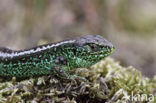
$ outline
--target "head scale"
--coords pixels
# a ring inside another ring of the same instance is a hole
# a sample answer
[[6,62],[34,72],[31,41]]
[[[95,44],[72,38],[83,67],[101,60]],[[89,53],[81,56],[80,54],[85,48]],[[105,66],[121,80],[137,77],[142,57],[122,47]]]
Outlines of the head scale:
[[109,42],[101,36],[99,35],[85,35],[87,36],[80,37],[75,39],[75,43],[77,46],[77,55],[78,57],[83,59],[85,61],[91,64],[87,64],[89,65],[94,64],[105,57],[109,56],[113,51],[114,50],[114,46]]
[[87,44],[92,43],[99,45],[106,46],[107,46],[111,48],[114,48],[112,44],[106,40],[106,39],[99,35],[87,35],[76,39],[76,43],[80,45],[83,45],[89,43]]

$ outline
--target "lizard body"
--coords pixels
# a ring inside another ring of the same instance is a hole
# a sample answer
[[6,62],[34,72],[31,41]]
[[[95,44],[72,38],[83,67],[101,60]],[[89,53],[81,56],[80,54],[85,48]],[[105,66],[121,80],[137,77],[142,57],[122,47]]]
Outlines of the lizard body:
[[37,76],[50,74],[51,75],[56,75],[60,77],[67,78],[69,77],[68,72],[70,70],[75,68],[88,67],[96,63],[102,59],[108,56],[113,52],[114,48],[114,47],[111,43],[106,40],[101,36],[97,35],[88,35],[80,37],[73,39],[67,40],[56,43],[49,44],[43,45],[28,49],[16,51],[6,48],[1,47],[0,50],[0,76],[5,77],[15,77],[20,78],[24,77]]

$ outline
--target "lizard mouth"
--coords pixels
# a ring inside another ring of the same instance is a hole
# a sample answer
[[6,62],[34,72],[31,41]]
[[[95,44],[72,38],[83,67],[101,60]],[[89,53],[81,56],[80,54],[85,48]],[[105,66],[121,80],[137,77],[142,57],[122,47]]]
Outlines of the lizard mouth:
[[112,53],[110,52],[104,52],[100,53],[97,53],[97,55],[108,55]]
[[114,50],[114,47],[110,48],[106,51],[99,51],[93,52],[93,55],[107,55],[111,54]]

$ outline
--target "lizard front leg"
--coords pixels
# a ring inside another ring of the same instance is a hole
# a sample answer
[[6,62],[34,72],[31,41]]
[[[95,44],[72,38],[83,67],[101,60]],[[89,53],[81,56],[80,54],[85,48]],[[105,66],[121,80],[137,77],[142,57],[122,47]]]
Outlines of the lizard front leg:
[[70,77],[69,72],[68,74],[66,70],[65,70],[60,66],[56,66],[52,69],[54,73],[57,77],[58,77],[62,79],[69,79]]
[[67,65],[67,62],[65,58],[60,56],[56,58],[55,62],[56,66],[52,69],[55,75],[60,78],[64,79],[68,79],[72,80],[76,79],[83,80],[84,82],[85,79],[76,75],[71,75],[67,72],[69,72],[69,68],[68,68],[63,65]]
[[69,73],[68,72],[67,67],[66,69],[64,65],[67,65],[67,62],[65,58],[61,56],[58,56],[55,61],[56,66],[53,67],[52,72],[54,72],[55,75],[60,78],[65,79],[69,79],[70,77]]
[[86,79],[82,77],[75,75],[70,75],[66,69],[65,71],[65,68],[60,66],[56,66],[53,70],[54,73],[55,71],[55,75],[60,78],[62,79],[73,80],[75,83],[75,79],[79,80],[86,81]]

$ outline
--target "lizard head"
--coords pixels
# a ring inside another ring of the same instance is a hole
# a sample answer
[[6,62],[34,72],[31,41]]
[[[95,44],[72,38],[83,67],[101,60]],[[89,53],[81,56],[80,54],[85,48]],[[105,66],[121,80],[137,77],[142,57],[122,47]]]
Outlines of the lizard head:
[[78,53],[77,55],[81,57],[79,58],[84,58],[82,59],[93,63],[96,62],[97,62],[105,57],[109,56],[113,51],[114,50],[114,46],[109,42],[101,36],[97,35],[87,35],[76,39],[76,45],[78,45],[77,48],[77,53]]

